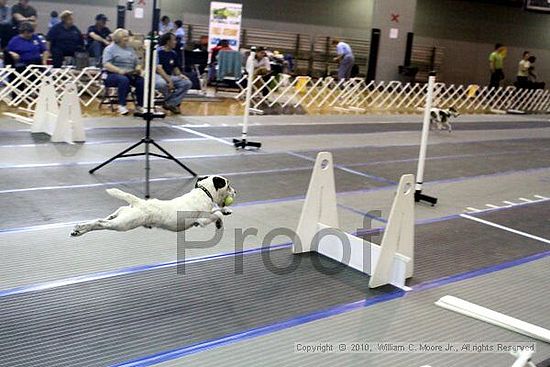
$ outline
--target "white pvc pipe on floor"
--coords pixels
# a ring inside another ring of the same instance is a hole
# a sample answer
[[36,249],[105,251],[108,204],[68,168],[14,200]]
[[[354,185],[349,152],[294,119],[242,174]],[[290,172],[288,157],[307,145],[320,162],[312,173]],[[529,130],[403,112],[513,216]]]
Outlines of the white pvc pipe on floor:
[[435,83],[435,76],[429,76],[427,93],[425,106],[424,113],[422,131],[418,164],[416,178],[416,191],[421,191],[422,187],[426,155],[428,139],[430,123],[430,117],[432,105],[434,87]]
[[547,343],[550,343],[550,330],[537,326],[492,310],[452,296],[447,295],[439,299],[435,304],[443,308],[498,326]]

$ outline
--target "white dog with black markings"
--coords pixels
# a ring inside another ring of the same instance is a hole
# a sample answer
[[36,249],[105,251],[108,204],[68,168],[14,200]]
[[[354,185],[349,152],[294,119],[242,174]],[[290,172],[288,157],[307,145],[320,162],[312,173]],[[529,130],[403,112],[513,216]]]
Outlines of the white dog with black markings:
[[207,176],[198,178],[193,190],[183,196],[170,200],[161,200],[155,199],[147,200],[141,199],[133,195],[114,188],[106,190],[108,194],[118,199],[126,201],[129,205],[121,207],[106,218],[76,225],[70,236],[80,236],[90,231],[103,230],[126,231],[140,227],[154,228],[154,227],[176,232],[186,230],[191,227],[196,226],[204,227],[215,222],[218,229],[223,226],[222,217],[232,213],[231,209],[225,207],[233,202],[236,192],[227,179],[220,176]]
[[461,116],[458,112],[453,106],[448,109],[431,108],[430,119],[430,130],[438,129],[439,130],[446,130],[450,132],[452,131],[452,127],[450,121],[451,117],[457,118],[455,117]]

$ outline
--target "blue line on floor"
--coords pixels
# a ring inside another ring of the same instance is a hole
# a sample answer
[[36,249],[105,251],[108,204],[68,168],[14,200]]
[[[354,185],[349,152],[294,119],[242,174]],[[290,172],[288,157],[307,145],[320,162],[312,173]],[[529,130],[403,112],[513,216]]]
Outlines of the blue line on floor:
[[90,274],[52,281],[36,284],[23,286],[2,290],[0,290],[0,297],[10,296],[20,294],[56,288],[64,286],[82,283],[142,272],[190,264],[219,259],[241,255],[248,255],[267,251],[271,251],[283,249],[291,247],[291,243],[286,243],[277,245],[254,248],[235,252],[223,253],[192,258],[182,261],[175,261],[150,265],[143,265],[130,267],[117,270]]
[[146,367],[176,359],[189,355],[241,341],[261,336],[307,323],[359,309],[398,298],[403,296],[405,292],[401,290],[391,292],[365,300],[362,300],[328,309],[316,312],[262,327],[256,328],[214,339],[209,340],[188,346],[159,353],[112,366],[113,367]]

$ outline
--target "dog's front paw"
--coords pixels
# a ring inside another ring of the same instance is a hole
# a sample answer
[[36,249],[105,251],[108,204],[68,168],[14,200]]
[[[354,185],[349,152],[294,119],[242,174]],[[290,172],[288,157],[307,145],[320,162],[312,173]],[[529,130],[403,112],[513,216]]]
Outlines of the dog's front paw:
[[223,223],[221,219],[217,219],[219,220],[216,220],[215,225],[217,229],[221,229],[223,227]]
[[232,209],[228,208],[225,208],[225,207],[221,209],[221,213],[224,215],[231,215],[233,213]]

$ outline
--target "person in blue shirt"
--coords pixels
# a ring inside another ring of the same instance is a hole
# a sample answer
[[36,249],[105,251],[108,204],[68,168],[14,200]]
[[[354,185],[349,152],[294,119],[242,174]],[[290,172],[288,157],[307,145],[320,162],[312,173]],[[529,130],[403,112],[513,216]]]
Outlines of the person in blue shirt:
[[87,33],[89,42],[88,45],[88,50],[90,57],[95,58],[98,66],[101,65],[101,58],[104,48],[110,44],[111,39],[110,34],[112,33],[110,29],[106,26],[108,19],[104,14],[98,14],[95,19],[96,21],[95,25],[90,26]]
[[73,12],[67,11],[63,11],[60,16],[61,22],[51,28],[47,35],[47,38],[50,43],[50,51],[52,55],[53,63],[53,68],[59,68],[62,66],[64,57],[71,56],[69,57],[74,57],[76,52],[83,49],[84,44],[81,32],[74,24]]
[[177,44],[176,36],[172,33],[166,33],[160,37],[159,44],[157,66],[155,84],[156,89],[164,95],[165,101],[163,108],[175,114],[181,113],[179,106],[188,90],[192,87],[192,83],[182,72],[178,64],[178,58],[177,54],[174,50]]
[[59,20],[59,15],[57,11],[52,11],[50,14],[50,20],[48,25],[48,29],[50,29],[57,24],[61,22],[60,18]]
[[338,80],[346,80],[350,78],[352,69],[355,62],[354,55],[351,48],[348,44],[337,39],[332,40],[332,45],[337,47],[336,48],[337,55],[334,59],[334,61],[339,62],[338,73]]
[[30,65],[46,65],[48,54],[45,40],[41,37],[34,34],[34,26],[30,23],[26,22],[20,24],[19,29],[20,34],[11,39],[6,48],[13,62],[16,69],[23,69]]

